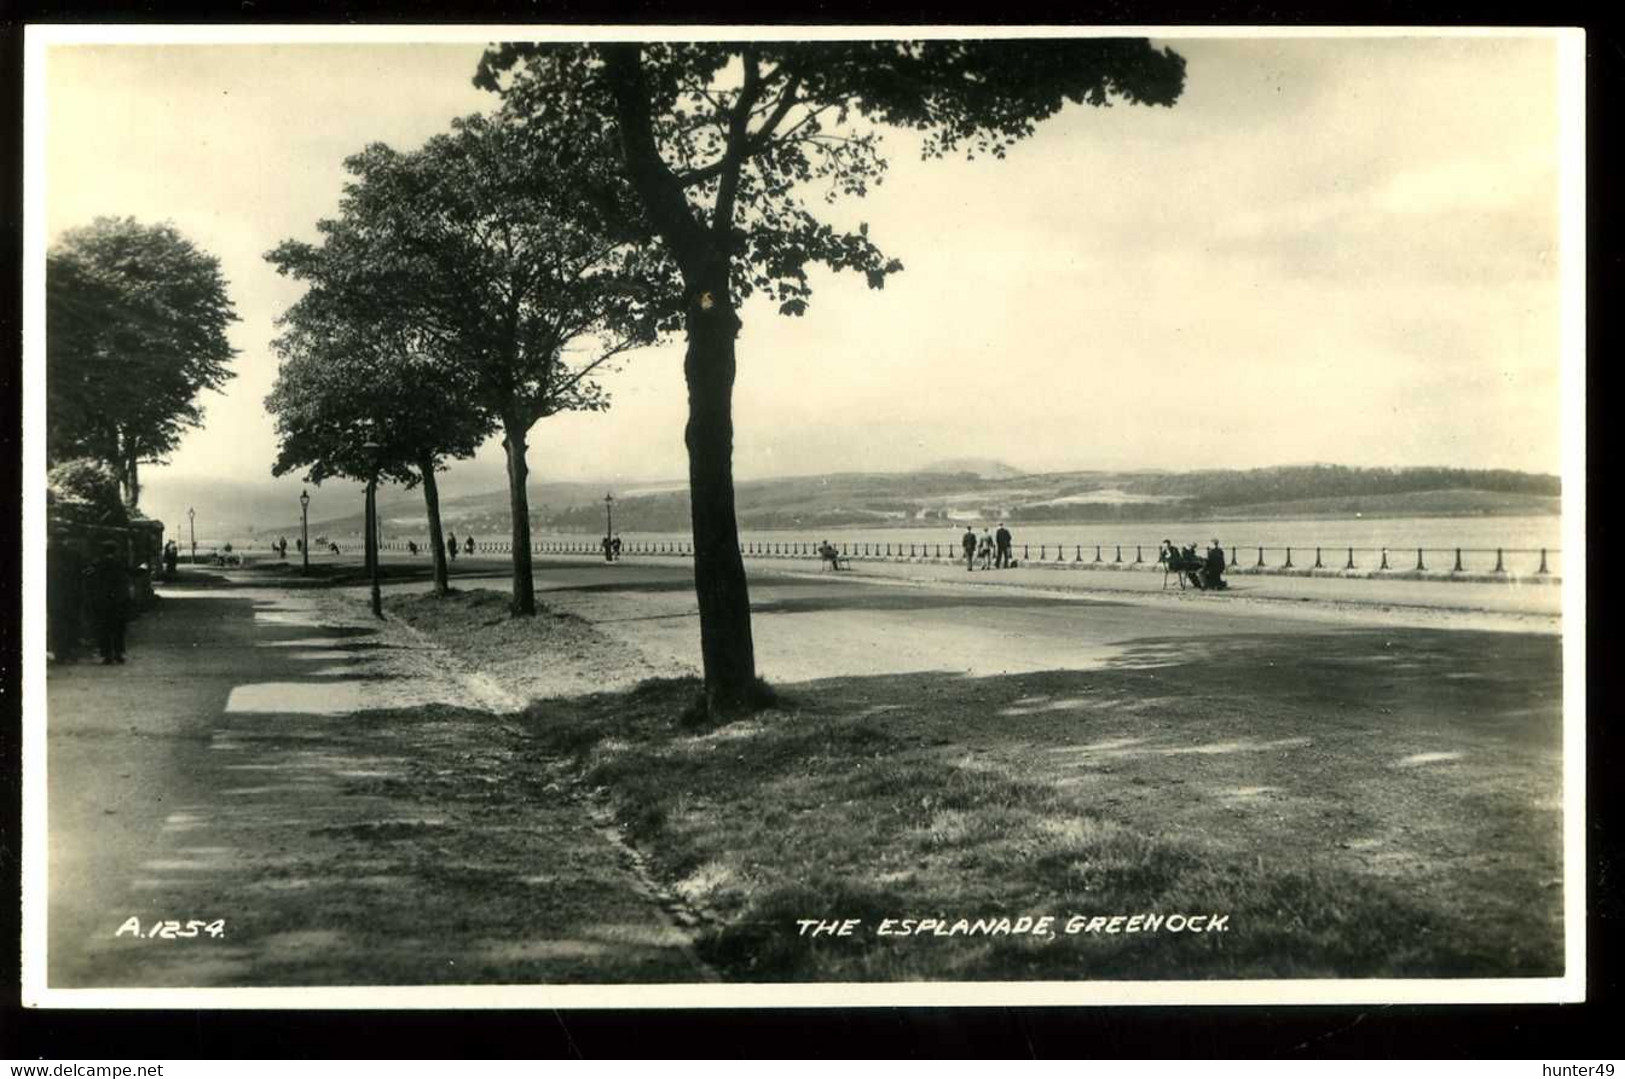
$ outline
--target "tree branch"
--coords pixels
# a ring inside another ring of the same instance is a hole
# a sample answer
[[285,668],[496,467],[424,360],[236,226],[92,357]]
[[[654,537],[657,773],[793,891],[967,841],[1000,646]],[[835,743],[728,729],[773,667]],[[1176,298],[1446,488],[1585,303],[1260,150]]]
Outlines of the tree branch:
[[714,236],[726,237],[732,227],[735,201],[738,193],[740,174],[749,150],[748,123],[761,88],[757,52],[752,46],[747,45],[742,49],[743,85],[730,117],[718,189],[711,226]]
[[684,185],[659,156],[650,110],[649,93],[642,64],[641,44],[633,43],[615,43],[603,45],[604,69],[615,103],[616,126],[628,172],[653,220],[685,269],[696,268],[703,261],[709,244],[703,226],[694,216],[683,193]]
[[[778,126],[793,107],[799,103],[796,98],[801,82],[800,74],[796,73],[791,76],[775,105],[772,113],[759,130],[743,139],[744,150],[740,161],[754,156],[765,148]],[[702,184],[721,175],[728,166],[729,157],[726,153],[722,158],[708,165],[675,175],[676,182],[684,189]],[[830,106],[824,106],[815,111],[820,114]],[[805,122],[805,117],[796,127]]]

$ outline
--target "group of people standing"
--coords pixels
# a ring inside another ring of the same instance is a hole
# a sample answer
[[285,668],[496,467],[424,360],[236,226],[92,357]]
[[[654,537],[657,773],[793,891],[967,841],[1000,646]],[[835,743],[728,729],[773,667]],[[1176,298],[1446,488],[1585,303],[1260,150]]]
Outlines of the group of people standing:
[[985,529],[979,538],[972,526],[968,526],[960,541],[968,572],[972,571],[978,563],[983,570],[1009,568],[1015,565],[1012,555],[1012,534],[1002,522],[995,533]]
[[[446,542],[446,552],[449,560],[455,563],[460,547],[459,542],[454,532],[448,532]],[[476,539],[470,534],[462,541],[461,550],[465,553],[471,555],[476,551]],[[417,554],[417,549],[414,543],[408,543],[410,553]]]

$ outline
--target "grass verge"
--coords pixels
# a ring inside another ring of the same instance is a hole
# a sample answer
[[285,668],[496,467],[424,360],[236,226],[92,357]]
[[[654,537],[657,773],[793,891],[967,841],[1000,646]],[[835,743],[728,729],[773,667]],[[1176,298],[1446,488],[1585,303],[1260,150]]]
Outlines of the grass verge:
[[[1363,679],[1373,699],[1370,717],[1305,714],[1303,678],[1216,680],[1210,667],[1184,686],[1176,666],[970,680],[954,685],[943,675],[837,680],[798,687],[775,708],[707,731],[682,722],[699,685],[694,679],[651,680],[628,692],[534,702],[523,719],[535,756],[566,761],[673,890],[709,915],[699,953],[729,979],[752,981],[1516,976],[1556,974],[1561,966],[1561,890],[1552,890],[1559,844],[1551,815],[1528,801],[1551,777],[1544,738],[1495,715],[1463,726],[1428,697],[1402,691],[1395,678],[1438,682],[1420,661],[1371,677],[1364,648],[1390,655],[1393,641],[1339,639],[1346,662],[1322,663],[1323,687],[1335,694]],[[1456,691],[1455,706],[1481,698],[1512,714],[1542,691],[1534,682],[1522,696],[1501,683]],[[941,919],[947,935],[881,935],[883,920]],[[1049,935],[996,932],[997,919],[1053,917]],[[807,936],[799,922],[859,919],[849,936]],[[1174,915],[1224,917],[1222,931],[1171,932]],[[1419,755],[1432,769],[1403,763],[1445,734],[1472,750]],[[1479,656],[1512,679],[1544,669],[1535,656],[1520,671],[1503,656]],[[1157,930],[1126,931],[1133,915],[1161,916]],[[1473,643],[1461,655],[1434,653],[1443,664],[1467,662]],[[1285,659],[1277,641],[1259,667]],[[1477,771],[1459,757],[1492,760]]]
[[[1206,638],[1143,638],[1100,667],[974,679],[935,671],[797,683],[762,713],[713,725],[691,709],[701,687],[695,678],[636,679],[637,660],[591,624],[576,618],[507,619],[499,594],[417,599],[398,612],[510,687],[534,700],[523,716],[518,773],[559,775],[607,808],[661,883],[704,916],[700,954],[727,978],[743,981],[1537,976],[1562,971],[1560,644],[1548,636],[1423,630],[1318,628]],[[941,919],[941,936],[881,934],[886,921]],[[1052,918],[1047,935],[998,931],[998,919]],[[848,936],[806,935],[802,921],[855,920]],[[1219,919],[1218,931],[1172,931],[1173,917]]]

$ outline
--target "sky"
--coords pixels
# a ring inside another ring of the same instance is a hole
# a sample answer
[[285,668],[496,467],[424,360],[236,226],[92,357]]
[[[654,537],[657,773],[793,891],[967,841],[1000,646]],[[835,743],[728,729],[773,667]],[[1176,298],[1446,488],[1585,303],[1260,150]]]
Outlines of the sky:
[[[1024,470],[1244,467],[1310,462],[1561,470],[1557,43],[1555,38],[1187,39],[1158,37],[1188,59],[1186,92],[1174,108],[1068,106],[1002,161],[921,161],[912,135],[888,134],[889,175],[879,190],[826,211],[834,225],[868,224],[880,247],[906,266],[878,292],[851,277],[818,273],[809,314],[789,319],[754,301],[744,308],[736,392],[736,475],[741,478],[851,470],[896,471],[947,458],[992,457]],[[207,423],[143,478],[154,496],[180,481],[269,479],[277,441],[262,402],[275,380],[274,321],[302,289],[278,276],[262,255],[285,238],[317,239],[316,221],[337,211],[345,157],[374,141],[412,149],[462,115],[497,104],[471,84],[480,44],[54,45],[46,53],[45,221],[49,239],[105,213],[168,222],[220,259],[240,321],[232,327],[236,378],[204,399]],[[533,479],[672,479],[686,474],[681,340],[633,353],[605,382],[614,399],[609,413],[547,418],[531,432]],[[450,493],[500,487],[500,448],[494,442],[446,477]]]

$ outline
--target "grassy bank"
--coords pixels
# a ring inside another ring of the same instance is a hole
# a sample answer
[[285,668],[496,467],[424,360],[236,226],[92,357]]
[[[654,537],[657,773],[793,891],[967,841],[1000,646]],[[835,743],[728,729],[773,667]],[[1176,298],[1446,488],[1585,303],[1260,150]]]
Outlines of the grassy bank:
[[[703,916],[702,957],[731,980],[989,979],[1502,976],[1558,974],[1561,964],[1560,810],[1558,642],[1549,637],[1426,631],[1304,628],[1302,634],[1144,640],[1101,669],[976,678],[934,673],[834,679],[785,687],[779,708],[715,729],[686,728],[679,719],[699,688],[692,679],[655,679],[616,693],[554,692],[528,706],[516,768],[565,776],[575,795],[607,806],[657,878]],[[537,655],[525,634],[555,641],[565,621],[545,617],[481,629],[469,609],[496,603],[464,596],[437,614],[434,599],[418,602],[413,621],[471,656],[490,653],[476,632],[512,634],[515,654]],[[1133,915],[1220,916],[1223,928],[1212,932],[1128,931]],[[1054,917],[1050,935],[954,932],[956,923],[996,930],[999,919]],[[944,935],[880,935],[884,919],[942,919]],[[849,936],[804,936],[802,919],[858,919]],[[569,622],[568,636],[596,657],[612,646],[591,625]]]

